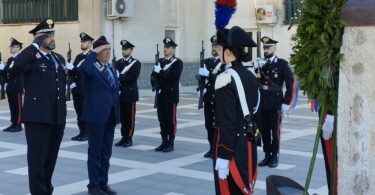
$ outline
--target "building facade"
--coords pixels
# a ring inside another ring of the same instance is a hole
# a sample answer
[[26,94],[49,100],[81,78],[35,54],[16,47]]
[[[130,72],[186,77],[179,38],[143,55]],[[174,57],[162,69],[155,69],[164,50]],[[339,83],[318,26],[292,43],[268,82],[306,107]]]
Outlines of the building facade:
[[[9,0],[0,0],[0,36],[0,50],[3,56],[3,62],[9,55],[9,38],[14,37],[27,45],[32,42],[32,35],[27,33],[40,20],[46,17],[51,17],[55,19],[57,52],[66,56],[69,42],[74,56],[80,52],[80,45],[79,32],[85,32],[96,38],[104,34],[111,43],[118,60],[121,56],[120,40],[125,39],[135,44],[133,56],[142,62],[142,71],[139,83],[142,88],[149,88],[149,78],[152,68],[156,51],[156,44],[159,44],[159,50],[162,57],[163,51],[162,39],[166,36],[171,36],[178,45],[175,55],[184,61],[184,71],[181,81],[182,85],[196,85],[195,75],[199,66],[199,55],[201,48],[201,40],[205,41],[206,56],[210,56],[210,49],[209,38],[215,33],[214,18],[214,5],[212,0],[38,0],[34,1],[24,0],[15,1]],[[294,21],[293,17],[300,4],[300,0],[238,0],[237,10],[228,27],[239,25],[251,34],[255,41],[258,29],[262,36],[268,36],[279,41],[278,50],[278,55],[288,60],[292,46],[291,37],[295,30],[295,26],[288,30],[289,24]],[[269,7],[273,6],[274,10],[265,12],[266,17],[270,15],[276,16],[271,23],[259,24],[256,18],[256,12],[263,11],[255,8]],[[256,57],[256,49],[252,49],[254,58]],[[115,17],[122,14],[128,17]]]

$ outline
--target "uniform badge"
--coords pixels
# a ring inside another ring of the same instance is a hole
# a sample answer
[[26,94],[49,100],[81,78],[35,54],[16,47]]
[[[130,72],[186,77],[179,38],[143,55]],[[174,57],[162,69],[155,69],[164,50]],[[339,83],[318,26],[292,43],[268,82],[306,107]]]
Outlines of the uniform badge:
[[38,59],[42,58],[41,57],[40,53],[36,53],[35,57]]
[[49,19],[45,22],[48,24],[49,28],[52,28],[53,20],[51,19]]
[[44,63],[43,63],[39,65],[41,68],[47,68],[46,64],[45,66]]

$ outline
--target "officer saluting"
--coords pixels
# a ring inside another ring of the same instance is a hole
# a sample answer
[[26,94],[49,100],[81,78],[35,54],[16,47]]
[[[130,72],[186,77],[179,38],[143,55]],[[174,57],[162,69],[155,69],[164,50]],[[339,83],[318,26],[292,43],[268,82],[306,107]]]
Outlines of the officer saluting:
[[208,152],[203,156],[206,158],[213,158],[213,154],[215,127],[215,120],[214,105],[215,97],[214,93],[215,91],[215,87],[214,89],[216,77],[220,72],[223,68],[218,55],[215,49],[217,46],[216,44],[217,40],[217,36],[213,35],[210,40],[212,45],[212,57],[208,58],[204,60],[204,67],[199,69],[199,75],[203,77],[205,85],[205,91],[203,99],[204,105],[205,126],[207,131],[209,144],[210,144],[210,148]]
[[51,181],[56,162],[61,141],[63,136],[66,120],[66,101],[65,97],[66,75],[64,68],[65,62],[64,58],[51,50],[55,50],[54,29],[54,21],[51,19],[45,19],[28,33],[34,34],[34,40],[33,44],[24,49],[15,59],[12,72],[19,73],[23,72],[25,93],[24,102],[24,108],[22,114],[22,119],[25,125],[25,129],[27,145],[27,155],[28,165],[29,185],[31,194],[52,194],[53,188]]
[[69,86],[72,90],[73,100],[74,107],[77,115],[77,122],[79,129],[79,134],[71,138],[73,140],[84,141],[88,140],[87,132],[86,132],[83,121],[82,122],[83,102],[84,101],[81,77],[81,73],[79,68],[82,64],[85,58],[90,51],[91,51],[92,43],[94,39],[86,33],[82,32],[79,36],[81,40],[81,48],[82,52],[76,56],[76,57],[73,63],[73,66],[69,67],[66,68],[71,69],[67,72],[73,83]]
[[11,38],[10,51],[12,57],[9,58],[4,69],[6,76],[6,82],[7,86],[6,90],[10,111],[11,115],[11,119],[12,125],[7,128],[3,131],[11,132],[15,132],[22,131],[21,122],[22,99],[23,89],[23,78],[21,74],[12,72],[11,71],[14,65],[14,61],[15,59],[22,49],[22,43],[18,41],[14,38]]
[[[293,85],[294,79],[291,69],[290,69],[286,60],[279,58],[275,55],[277,41],[273,40],[268,37],[261,38],[263,46],[266,63],[263,67],[254,67],[260,81],[261,101],[261,131],[263,143],[263,150],[265,153],[265,158],[257,165],[262,166],[268,166],[272,168],[278,166],[278,157],[280,142],[280,128],[282,113],[288,111],[290,102],[292,98]],[[285,81],[286,87],[286,91],[283,97],[283,86]],[[272,134],[272,140],[271,137],[271,132]]]
[[160,86],[160,90],[155,93],[160,93],[159,96],[160,99],[158,103],[157,108],[158,117],[160,124],[162,141],[161,145],[154,149],[157,151],[170,152],[174,150],[174,141],[176,134],[176,128],[177,124],[176,117],[176,113],[177,105],[179,101],[179,84],[180,78],[183,68],[183,62],[178,58],[174,56],[177,45],[171,38],[167,37],[163,40],[164,46],[164,53],[165,57],[158,60],[158,64],[155,65],[153,71],[152,75],[156,76],[158,80]]
[[80,68],[82,75],[83,90],[85,99],[82,117],[89,136],[88,143],[88,172],[89,180],[88,189],[90,195],[113,195],[118,194],[108,186],[108,173],[110,165],[109,161],[112,153],[112,147],[113,143],[115,126],[119,123],[120,114],[119,107],[119,89],[117,76],[112,68],[109,64],[110,56],[110,46],[107,40],[104,36],[102,36],[93,43],[93,52],[89,52]]
[[120,74],[119,78],[121,94],[120,95],[120,113],[121,129],[121,133],[122,137],[119,142],[114,145],[119,146],[128,147],[133,145],[132,138],[134,133],[135,123],[136,103],[139,99],[139,95],[137,83],[141,68],[141,64],[139,60],[134,59],[132,56],[133,49],[135,46],[131,43],[123,39],[120,43],[122,47],[123,58],[117,61],[115,65],[116,68]]

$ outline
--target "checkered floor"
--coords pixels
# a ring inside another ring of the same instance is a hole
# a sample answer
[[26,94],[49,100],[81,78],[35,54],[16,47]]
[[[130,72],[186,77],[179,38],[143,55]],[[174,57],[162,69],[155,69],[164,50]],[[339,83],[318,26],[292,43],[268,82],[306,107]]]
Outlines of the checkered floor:
[[[121,195],[214,195],[214,186],[211,160],[203,158],[203,154],[208,150],[208,146],[204,125],[203,110],[197,110],[197,97],[193,88],[183,88],[177,115],[178,125],[175,151],[171,153],[159,153],[152,151],[160,142],[160,137],[156,111],[153,107],[153,97],[150,91],[141,91],[141,100],[137,103],[136,126],[135,135],[133,139],[134,146],[129,148],[122,148],[114,147],[110,170],[110,185]],[[304,185],[310,159],[317,122],[317,115],[309,111],[309,105],[306,98],[300,97],[299,104],[294,112],[284,118],[281,139],[281,147],[280,164],[276,169],[266,168],[259,168],[258,179],[255,188],[255,195],[261,195],[266,194],[265,178],[269,175],[279,175],[286,176]],[[68,102],[68,115],[65,133],[53,179],[55,190],[54,194],[60,195],[75,194],[87,194],[86,186],[88,182],[86,161],[87,157],[87,142],[81,142],[69,141],[77,132],[77,126],[72,102]],[[0,194],[7,195],[19,195],[28,194],[28,187],[25,137],[24,132],[14,133],[7,133],[0,131]],[[327,187],[322,153],[319,151],[310,188],[310,192],[322,195],[327,194]],[[0,129],[6,128],[9,124],[9,109],[3,100],[0,109]],[[119,125],[116,129],[115,142],[120,138]],[[258,158],[263,159],[262,149],[258,148]]]

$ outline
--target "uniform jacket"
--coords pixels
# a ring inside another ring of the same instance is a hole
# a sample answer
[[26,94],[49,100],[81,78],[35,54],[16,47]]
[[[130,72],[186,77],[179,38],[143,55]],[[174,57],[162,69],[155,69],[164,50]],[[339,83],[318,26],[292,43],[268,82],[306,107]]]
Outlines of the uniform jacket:
[[[115,66],[117,70],[119,73],[119,78],[121,94],[120,95],[120,102],[134,102],[139,100],[139,94],[138,89],[137,80],[139,76],[141,68],[141,63],[137,60],[132,57],[130,57],[127,61],[123,58],[117,61]],[[128,71],[124,71],[125,68]],[[128,66],[130,66],[131,65],[130,69]]]
[[61,124],[65,125],[66,119],[66,100],[65,96],[66,76],[67,76],[64,68],[65,62],[64,58],[60,55],[54,52],[50,53],[58,64],[57,70],[55,63],[52,62],[40,51],[35,46],[31,45],[24,49],[16,58],[11,73],[18,74],[23,72],[25,93],[24,100],[24,106],[22,112],[22,116],[23,122],[45,123],[50,124]]

